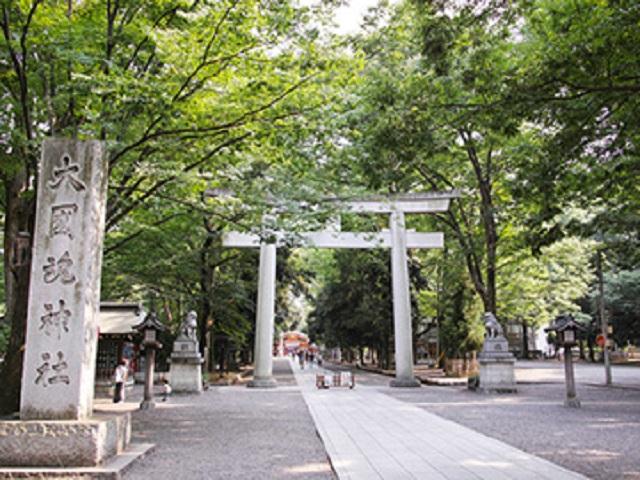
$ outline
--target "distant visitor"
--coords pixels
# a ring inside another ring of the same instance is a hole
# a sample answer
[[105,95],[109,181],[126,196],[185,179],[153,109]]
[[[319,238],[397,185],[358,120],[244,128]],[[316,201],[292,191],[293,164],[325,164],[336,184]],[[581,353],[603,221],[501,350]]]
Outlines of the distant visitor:
[[125,392],[124,388],[127,377],[127,371],[126,360],[121,359],[115,369],[114,374],[114,381],[115,385],[113,402],[118,403],[124,400]]

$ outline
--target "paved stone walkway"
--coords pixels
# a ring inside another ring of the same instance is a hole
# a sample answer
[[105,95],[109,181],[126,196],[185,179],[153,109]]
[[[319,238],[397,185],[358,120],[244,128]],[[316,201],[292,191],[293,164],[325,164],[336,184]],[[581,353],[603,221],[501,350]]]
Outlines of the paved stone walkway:
[[[583,406],[579,409],[564,408],[565,389],[562,363],[554,360],[544,361],[520,361],[516,362],[516,378],[527,383],[518,383],[518,394],[494,395],[480,395],[463,387],[425,387],[417,389],[383,389],[384,393],[404,403],[410,404],[573,471],[578,472],[593,480],[640,480],[640,450],[637,446],[640,423],[640,366],[615,365],[613,369],[614,387],[603,387],[603,365],[576,364],[577,390]],[[356,369],[358,384],[384,388],[389,385],[389,377]],[[349,370],[349,365],[333,365],[329,368]]]
[[318,370],[300,370],[294,366],[294,372],[331,460],[333,466],[340,479],[405,479],[460,480],[472,479],[501,480],[505,479],[520,480],[575,480],[587,478],[453,422],[437,416],[385,394],[385,387],[358,386],[353,390],[338,388],[318,391],[315,387],[315,374]]

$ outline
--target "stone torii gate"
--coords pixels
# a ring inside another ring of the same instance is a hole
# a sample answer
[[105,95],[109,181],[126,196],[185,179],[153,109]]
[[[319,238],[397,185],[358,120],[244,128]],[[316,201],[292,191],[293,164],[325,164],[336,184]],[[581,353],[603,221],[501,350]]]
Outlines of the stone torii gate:
[[277,232],[262,236],[235,232],[224,233],[222,240],[223,247],[260,248],[259,272],[254,359],[254,378],[247,386],[254,387],[276,387],[276,382],[272,374],[272,355],[274,328],[274,314],[276,275],[276,248],[285,244],[289,234],[296,242],[296,247],[319,248],[391,248],[392,281],[394,324],[396,377],[389,383],[393,387],[418,387],[421,383],[413,376],[413,365],[411,310],[406,248],[442,248],[444,244],[444,233],[419,233],[405,230],[405,213],[429,213],[446,211],[452,198],[458,198],[457,192],[436,192],[438,193],[407,194],[390,197],[373,197],[352,201],[338,202],[340,209],[350,213],[371,213],[386,214],[390,216],[389,231],[375,232],[336,232],[328,231],[299,233]]

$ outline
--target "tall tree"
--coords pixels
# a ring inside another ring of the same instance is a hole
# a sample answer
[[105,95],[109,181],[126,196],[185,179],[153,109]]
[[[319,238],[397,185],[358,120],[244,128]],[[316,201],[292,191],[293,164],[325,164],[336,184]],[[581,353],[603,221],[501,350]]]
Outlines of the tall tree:
[[0,394],[0,410],[11,411],[17,409],[25,322],[35,198],[33,193],[38,181],[36,167],[42,137],[54,135],[101,138],[107,142],[110,180],[107,231],[116,232],[131,213],[149,206],[183,179],[220,169],[219,156],[251,140],[255,151],[260,142],[268,142],[270,131],[323,103],[302,93],[320,86],[323,66],[318,59],[327,53],[317,43],[317,25],[311,22],[311,9],[294,7],[293,2],[228,0],[212,3],[182,0],[164,0],[156,2],[88,1],[82,2],[2,1],[0,17],[0,100],[1,176],[5,198],[4,247],[7,317],[12,325],[11,341],[2,374],[7,386]]
[[514,158],[524,152],[527,139],[519,130],[519,120],[510,109],[500,105],[506,86],[504,80],[515,69],[509,42],[515,17],[506,9],[496,16],[493,3],[482,8],[464,2],[456,9],[437,2],[403,3],[387,26],[362,40],[361,46],[369,59],[366,77],[355,101],[350,134],[354,137],[354,155],[360,155],[359,174],[371,188],[395,191],[420,189],[439,190],[458,189],[465,193],[461,199],[454,202],[451,211],[437,216],[459,243],[470,279],[486,311],[497,312],[496,283],[500,238],[513,215],[509,179]]
[[[528,4],[520,26],[521,38],[516,50],[521,59],[520,75],[514,77],[507,101],[520,106],[542,144],[541,155],[520,165],[518,200],[528,207],[528,225],[530,242],[536,249],[566,234],[594,235],[598,231],[609,247],[619,252],[618,258],[629,268],[638,262],[638,237],[640,202],[638,144],[639,140],[640,64],[636,52],[640,34],[637,27],[640,16],[640,6],[634,0],[608,1],[582,0],[570,2],[539,0]],[[591,215],[567,223],[560,212],[577,204]]]

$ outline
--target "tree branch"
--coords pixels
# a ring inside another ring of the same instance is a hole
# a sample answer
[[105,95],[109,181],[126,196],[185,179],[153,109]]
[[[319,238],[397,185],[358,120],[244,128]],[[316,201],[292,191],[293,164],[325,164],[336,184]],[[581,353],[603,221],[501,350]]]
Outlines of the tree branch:
[[[105,248],[104,253],[105,256],[121,247],[127,243],[133,240],[148,230],[146,229],[139,229],[139,230],[125,237],[107,248]],[[172,214],[149,225],[149,227],[157,227],[179,216],[186,215],[184,212],[180,212]]]
[[[303,78],[266,103],[252,110],[247,111],[229,122],[205,127],[179,128],[167,130],[157,130],[152,132],[153,125],[149,126],[144,134],[136,141],[117,152],[112,157],[112,163],[116,161],[125,154],[143,145],[152,140],[168,136],[176,136],[184,134],[196,134],[200,135],[216,133],[223,133],[235,128],[245,125],[249,120],[261,113],[271,108],[292,93],[298,89],[312,78],[318,75],[318,73],[314,73]],[[156,123],[161,121],[164,117],[160,116],[155,120]]]
[[[130,212],[143,204],[153,195],[167,184],[177,179],[179,175],[173,175],[158,181],[135,200],[129,204],[120,208],[118,212],[112,212],[107,221],[106,230],[108,231],[112,228],[125,216]],[[250,135],[250,132],[246,134],[229,139],[211,150],[206,154],[196,161],[186,166],[182,170],[183,173],[192,170],[203,163],[208,160],[223,149],[231,146],[242,141]]]

